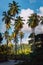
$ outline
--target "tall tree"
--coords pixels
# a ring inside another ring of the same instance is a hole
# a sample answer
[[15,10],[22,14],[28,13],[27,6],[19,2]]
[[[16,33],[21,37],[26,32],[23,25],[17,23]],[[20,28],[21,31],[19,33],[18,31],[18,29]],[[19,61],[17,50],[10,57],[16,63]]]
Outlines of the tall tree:
[[15,45],[15,49],[17,55],[17,47],[18,35],[19,32],[23,26],[22,18],[19,16],[15,19],[14,28],[14,35]]
[[13,19],[14,21],[14,25],[15,23],[14,28],[14,33],[13,31],[14,36],[12,37],[14,37],[15,45],[15,54],[17,54],[17,49],[16,51],[17,45],[16,41],[17,42],[16,38],[17,40],[17,36],[18,30],[17,31],[16,26],[15,19],[14,19],[17,13],[18,15],[19,11],[19,7],[18,2],[17,4],[14,0],[12,3],[9,3],[9,8],[8,12],[9,16],[14,17]]
[[[10,17],[6,11],[3,12],[3,17],[2,21],[4,21],[6,28],[6,30],[4,34],[6,40],[7,46],[7,53],[6,53],[7,56],[8,51],[8,42],[9,32],[10,26],[11,20],[10,22]],[[8,61],[8,57],[6,56],[6,58]]]
[[10,29],[11,20],[9,19],[11,19],[7,12],[5,10],[3,13],[3,17],[2,21],[4,21],[6,26],[5,37],[5,38],[7,41],[7,46],[8,44],[8,38],[9,34],[8,30]]
[[28,22],[28,27],[29,25],[32,29],[33,37],[33,44],[34,48],[33,49],[35,48],[35,27],[38,26],[39,22],[39,16],[35,13],[31,14],[31,16],[29,18],[27,24]]

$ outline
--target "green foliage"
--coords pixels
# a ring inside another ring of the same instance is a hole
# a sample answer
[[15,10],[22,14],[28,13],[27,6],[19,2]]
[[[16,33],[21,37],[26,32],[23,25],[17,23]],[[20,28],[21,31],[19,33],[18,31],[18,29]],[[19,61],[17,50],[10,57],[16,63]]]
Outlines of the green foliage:
[[35,28],[39,23],[39,16],[35,13],[31,14],[31,16],[29,18],[27,24],[28,22],[28,24],[31,28]]
[[19,13],[19,9],[20,11],[19,7],[18,2],[17,4],[14,0],[12,3],[9,3],[9,8],[8,13],[10,16],[14,16]]

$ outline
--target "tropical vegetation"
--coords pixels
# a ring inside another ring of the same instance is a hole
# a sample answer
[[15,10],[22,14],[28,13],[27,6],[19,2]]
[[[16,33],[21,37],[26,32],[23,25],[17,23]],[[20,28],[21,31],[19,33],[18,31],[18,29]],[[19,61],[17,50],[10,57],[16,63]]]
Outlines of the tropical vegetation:
[[[23,60],[24,62],[24,64],[35,65],[37,65],[37,62],[39,64],[38,60],[39,62],[40,60],[40,65],[42,62],[42,65],[43,65],[42,58],[43,60],[42,56],[43,58],[43,34],[41,34],[35,35],[35,29],[39,24],[39,22],[42,26],[43,24],[43,16],[40,16],[36,13],[34,13],[29,16],[26,25],[27,23],[29,27],[30,26],[32,30],[32,34],[31,32],[30,36],[27,37],[32,39],[28,41],[28,44],[24,44],[22,41],[25,35],[23,31],[22,30],[24,24],[23,21],[26,21],[22,18],[24,17],[19,16],[20,9],[18,8],[21,6],[17,5],[19,4],[14,1],[12,3],[9,3],[9,9],[8,10],[3,12],[3,15],[2,22],[4,22],[6,30],[3,34],[3,32],[1,33],[0,34],[0,59],[1,57],[0,62],[2,60],[6,60],[11,59],[16,60],[20,59],[18,60]],[[12,33],[10,34],[9,30],[12,30],[12,26],[14,28]],[[6,44],[2,44],[2,43],[5,38]],[[14,20],[14,24],[12,24],[13,22]],[[20,62],[19,64],[21,65]],[[13,44],[12,42],[13,40]],[[19,43],[20,41],[20,45]],[[41,60],[40,58],[41,56]]]

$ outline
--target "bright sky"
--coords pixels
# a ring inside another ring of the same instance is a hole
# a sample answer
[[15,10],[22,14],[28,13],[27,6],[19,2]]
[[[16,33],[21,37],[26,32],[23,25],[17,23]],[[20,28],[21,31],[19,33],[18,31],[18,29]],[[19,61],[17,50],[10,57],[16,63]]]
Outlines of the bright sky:
[[[18,2],[21,7],[20,6],[21,11],[19,15],[23,17],[26,21],[23,23],[25,23],[23,27],[23,29],[22,29],[25,34],[23,41],[24,42],[26,43],[28,39],[28,37],[31,32],[31,28],[27,26],[29,25],[26,24],[27,20],[27,17],[31,15],[31,14],[35,12],[40,15],[43,15],[43,0],[14,0],[14,1]],[[8,9],[8,4],[12,2],[13,0],[0,0],[0,30],[1,32],[5,31],[5,29],[4,25],[1,25],[5,23],[2,23],[2,13],[3,11],[7,11]],[[36,28],[35,33],[39,34],[37,33],[40,33],[42,32],[43,34],[43,26],[40,25]],[[40,31],[41,29],[41,32]]]

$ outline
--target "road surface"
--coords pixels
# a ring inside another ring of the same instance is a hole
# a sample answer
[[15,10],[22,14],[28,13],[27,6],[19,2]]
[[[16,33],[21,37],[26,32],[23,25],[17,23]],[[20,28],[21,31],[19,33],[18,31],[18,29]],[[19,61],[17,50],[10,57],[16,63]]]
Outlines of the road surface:
[[14,65],[20,63],[18,62],[22,62],[24,61],[19,61],[19,59],[16,63],[14,60],[9,60],[8,62],[4,62],[0,63],[0,65]]

